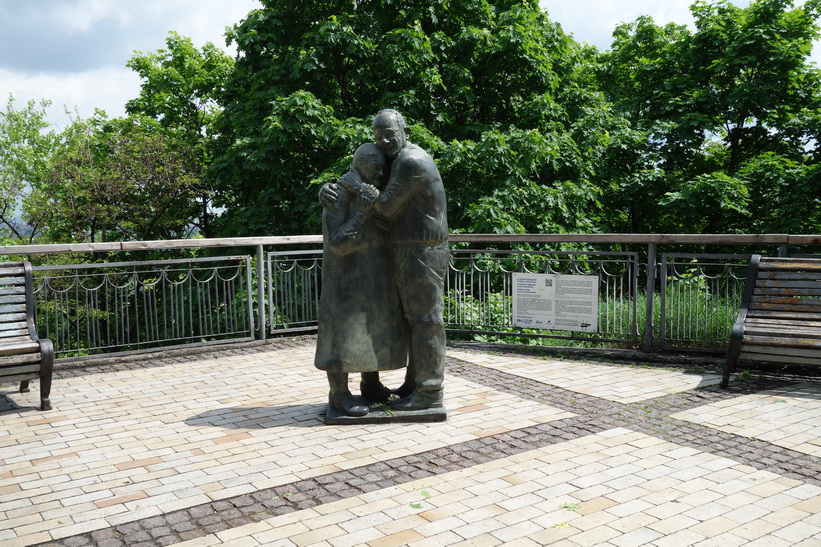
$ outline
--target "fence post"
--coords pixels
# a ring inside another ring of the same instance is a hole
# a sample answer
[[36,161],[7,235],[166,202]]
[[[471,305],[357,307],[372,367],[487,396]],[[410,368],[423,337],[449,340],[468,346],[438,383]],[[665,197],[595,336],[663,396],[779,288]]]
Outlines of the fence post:
[[647,268],[646,295],[646,309],[644,343],[644,351],[648,352],[652,351],[653,341],[653,327],[654,301],[656,265],[656,243],[648,243]]
[[257,338],[261,340],[266,340],[266,317],[265,294],[264,259],[263,245],[259,244],[256,248],[257,268],[257,278],[258,318],[258,329]]

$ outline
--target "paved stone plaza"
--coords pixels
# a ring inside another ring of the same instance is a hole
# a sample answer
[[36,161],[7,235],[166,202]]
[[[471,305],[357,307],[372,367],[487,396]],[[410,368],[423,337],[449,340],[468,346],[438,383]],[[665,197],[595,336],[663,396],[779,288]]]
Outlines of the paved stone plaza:
[[[446,423],[325,426],[322,419],[327,397],[327,379],[313,367],[314,337],[211,348],[198,354],[150,356],[117,364],[57,371],[52,392],[53,411],[37,412],[37,382],[30,393],[18,394],[11,385],[0,388],[0,545],[129,546],[171,545],[370,545],[612,545],[616,546],[751,545],[821,545],[821,379],[810,376],[777,375],[732,381],[730,390],[718,389],[719,372],[715,367],[633,366],[555,359],[466,344],[449,348],[446,375]],[[404,370],[382,374],[387,385],[401,384]]]

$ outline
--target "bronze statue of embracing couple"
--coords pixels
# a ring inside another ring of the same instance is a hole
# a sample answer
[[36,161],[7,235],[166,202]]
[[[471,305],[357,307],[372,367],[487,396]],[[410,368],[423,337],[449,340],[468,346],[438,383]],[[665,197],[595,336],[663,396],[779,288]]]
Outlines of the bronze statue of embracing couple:
[[[324,184],[319,195],[323,207],[323,269],[315,366],[327,373],[330,388],[329,410],[345,416],[361,417],[368,414],[370,405],[391,402],[393,412],[443,410],[443,389],[445,338],[443,315],[443,290],[449,262],[446,198],[441,176],[431,157],[421,148],[408,140],[410,132],[401,114],[387,108],[378,112],[373,121],[374,143],[363,144],[355,152],[350,170],[334,184]],[[404,383],[395,390],[388,389],[379,381],[379,371],[399,369],[407,366]],[[361,396],[354,396],[347,385],[350,372],[361,373]]]

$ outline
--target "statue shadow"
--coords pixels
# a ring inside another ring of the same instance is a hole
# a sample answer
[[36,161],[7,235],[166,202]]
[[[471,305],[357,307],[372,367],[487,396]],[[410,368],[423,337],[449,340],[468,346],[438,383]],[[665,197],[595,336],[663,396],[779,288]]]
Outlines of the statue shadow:
[[191,426],[209,426],[233,429],[267,429],[281,427],[315,427],[324,425],[324,416],[327,406],[326,402],[315,404],[303,404],[283,406],[267,406],[233,407],[213,409],[191,417],[185,420],[185,424]]

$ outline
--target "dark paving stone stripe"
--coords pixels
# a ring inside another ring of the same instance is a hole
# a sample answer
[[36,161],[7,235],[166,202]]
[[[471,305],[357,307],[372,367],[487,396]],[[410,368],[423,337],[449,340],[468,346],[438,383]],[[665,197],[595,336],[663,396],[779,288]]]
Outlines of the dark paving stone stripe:
[[353,469],[336,472],[186,509],[52,542],[43,543],[42,546],[83,546],[87,545],[144,547],[165,545],[201,537],[245,524],[398,485],[411,481],[466,468],[497,459],[597,433],[607,428],[589,424],[577,417],[558,421],[473,440],[405,457],[392,459]]
[[[763,377],[732,383],[728,389],[711,386],[629,404],[621,404],[543,384],[493,369],[450,358],[447,371],[483,385],[579,414],[585,424],[605,429],[623,427],[718,456],[729,458],[762,470],[821,486],[821,459],[764,441],[722,431],[683,420],[675,419],[669,415],[700,406],[746,395],[788,386],[796,382],[779,378]],[[816,381],[816,379],[799,377],[799,381]]]
[[787,380],[768,379],[737,383],[728,390],[711,387],[671,395],[652,400],[625,405],[566,390],[452,358],[447,359],[447,373],[459,376],[476,383],[578,414],[574,417],[465,442],[422,453],[316,477],[125,524],[47,543],[41,546],[83,546],[87,545],[143,547],[167,545],[204,536],[253,522],[382,489],[414,480],[461,469],[515,454],[579,438],[617,427],[627,428],[785,476],[821,486],[821,463],[818,459],[764,442],[726,433],[681,420],[670,419],[670,414],[694,407],[790,384]]

